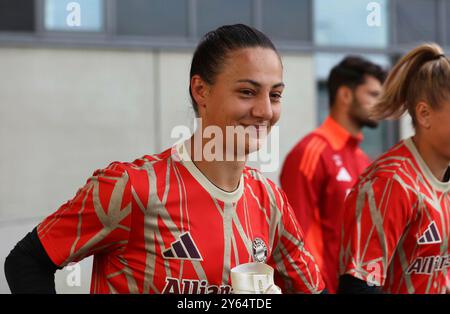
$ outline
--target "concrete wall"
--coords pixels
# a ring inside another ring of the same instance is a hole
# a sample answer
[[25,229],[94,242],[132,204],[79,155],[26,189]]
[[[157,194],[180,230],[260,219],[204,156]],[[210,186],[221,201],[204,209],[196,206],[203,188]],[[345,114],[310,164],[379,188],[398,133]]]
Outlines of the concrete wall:
[[[0,145],[2,154],[0,165],[0,257],[1,265],[12,246],[47,215],[73,196],[95,169],[104,167],[114,160],[129,160],[155,150],[154,56],[147,53],[69,50],[25,49],[0,49]],[[64,284],[64,272],[59,272],[57,280],[61,292],[78,292],[80,287],[69,289]],[[90,270],[84,266],[82,291],[88,291]],[[0,292],[8,292],[2,270],[0,277]]]
[[[191,127],[194,116],[189,104],[188,79],[191,52],[140,52],[96,50],[31,49],[0,48],[0,174],[0,262],[3,269],[4,259],[16,242],[48,215],[73,196],[95,169],[104,167],[114,160],[130,161],[145,154],[158,152],[172,144],[176,140],[169,138],[172,128],[181,124]],[[283,98],[283,111],[280,123],[280,156],[278,162],[280,168],[286,154],[296,141],[314,127],[316,121],[314,64],[312,56],[302,55],[285,55],[284,61],[286,89]],[[88,258],[81,263],[81,286],[71,286],[71,280],[77,269],[58,271],[56,281],[57,291],[63,293],[85,293],[89,292],[92,259]],[[9,293],[2,269],[0,273],[0,293]],[[279,171],[265,174],[278,183]]]

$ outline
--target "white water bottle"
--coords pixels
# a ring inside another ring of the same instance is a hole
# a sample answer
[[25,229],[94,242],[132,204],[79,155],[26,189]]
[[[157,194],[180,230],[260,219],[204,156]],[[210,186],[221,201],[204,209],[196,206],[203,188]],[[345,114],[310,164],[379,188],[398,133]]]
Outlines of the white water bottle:
[[281,289],[274,284],[274,271],[271,266],[261,263],[248,263],[235,266],[231,271],[231,282],[234,294],[281,294]]

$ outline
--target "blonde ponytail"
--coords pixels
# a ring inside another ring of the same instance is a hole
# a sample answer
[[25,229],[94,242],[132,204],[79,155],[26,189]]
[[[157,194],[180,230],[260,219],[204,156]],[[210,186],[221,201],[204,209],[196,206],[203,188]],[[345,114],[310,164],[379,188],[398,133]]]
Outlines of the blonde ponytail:
[[393,118],[398,118],[407,111],[409,112],[415,125],[415,107],[419,101],[424,101],[433,107],[437,107],[444,101],[450,99],[450,61],[446,58],[442,49],[439,45],[433,43],[420,45],[401,58],[389,74],[384,84],[384,91],[379,101],[375,106],[373,112],[374,117],[378,119]]

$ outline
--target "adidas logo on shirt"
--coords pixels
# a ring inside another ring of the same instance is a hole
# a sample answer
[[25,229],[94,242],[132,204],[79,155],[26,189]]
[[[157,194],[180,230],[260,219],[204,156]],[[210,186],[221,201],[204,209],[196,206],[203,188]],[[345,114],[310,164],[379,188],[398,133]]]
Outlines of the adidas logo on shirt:
[[352,180],[352,178],[348,172],[343,166],[339,171],[338,174],[336,178],[337,181],[344,182],[351,182]]
[[171,243],[171,247],[167,249],[163,252],[164,259],[179,259],[186,260],[203,261],[203,259],[189,232],[187,232],[180,235],[179,240],[175,241]]
[[430,224],[422,235],[418,238],[417,243],[420,245],[441,243],[442,241],[441,237],[440,236],[436,225],[434,221],[430,223]]

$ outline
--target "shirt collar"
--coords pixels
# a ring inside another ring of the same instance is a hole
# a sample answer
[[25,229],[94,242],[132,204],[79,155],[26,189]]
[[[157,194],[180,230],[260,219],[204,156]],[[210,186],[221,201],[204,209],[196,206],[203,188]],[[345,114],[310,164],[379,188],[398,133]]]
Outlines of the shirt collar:
[[228,192],[221,189],[212,183],[197,167],[191,159],[191,158],[186,147],[187,141],[185,142],[181,142],[173,146],[172,151],[172,156],[176,161],[180,161],[188,171],[207,192],[213,197],[226,203],[235,203],[239,201],[244,192],[244,174],[242,174],[240,180],[238,188],[232,192]]
[[315,132],[325,137],[328,141],[334,150],[341,150],[347,143],[351,143],[358,147],[364,137],[361,131],[357,136],[354,136],[332,118],[328,116],[321,126]]
[[450,191],[450,182],[443,182],[439,180],[434,175],[420,154],[415,145],[412,137],[408,138],[403,141],[405,145],[409,150],[412,154],[419,167],[427,180],[434,188],[440,191],[445,192]]

